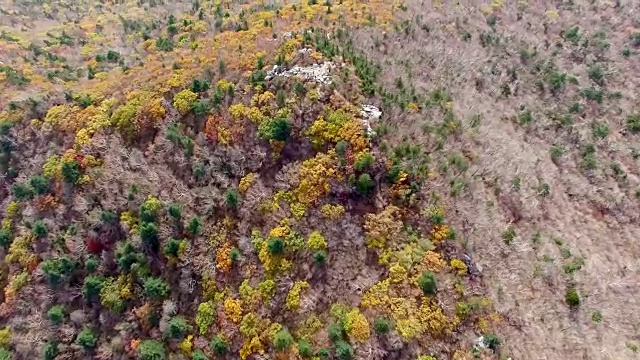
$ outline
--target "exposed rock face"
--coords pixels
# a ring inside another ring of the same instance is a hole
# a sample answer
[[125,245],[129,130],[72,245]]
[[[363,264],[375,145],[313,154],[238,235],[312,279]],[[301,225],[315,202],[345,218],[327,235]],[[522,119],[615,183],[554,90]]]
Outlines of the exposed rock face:
[[372,105],[362,105],[360,114],[361,113],[363,124],[366,127],[367,133],[370,136],[375,134],[371,126],[371,121],[376,121],[380,119],[382,115],[382,111],[376,107]]
[[331,84],[331,79],[330,72],[335,66],[335,64],[331,62],[325,62],[321,64],[315,64],[306,67],[296,66],[286,71],[283,66],[274,65],[273,69],[267,72],[266,80],[268,80],[276,76],[288,77],[297,76],[302,78],[305,80],[327,85]]

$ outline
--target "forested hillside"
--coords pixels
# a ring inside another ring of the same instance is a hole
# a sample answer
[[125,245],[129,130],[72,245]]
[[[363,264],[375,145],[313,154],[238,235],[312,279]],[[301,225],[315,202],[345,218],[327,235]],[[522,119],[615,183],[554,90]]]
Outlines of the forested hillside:
[[593,1],[450,3],[439,1],[157,1],[114,2],[3,0],[0,12],[0,286],[0,359],[340,359],[633,359],[639,350],[636,319],[638,280],[640,117],[637,96],[640,38],[634,5]]

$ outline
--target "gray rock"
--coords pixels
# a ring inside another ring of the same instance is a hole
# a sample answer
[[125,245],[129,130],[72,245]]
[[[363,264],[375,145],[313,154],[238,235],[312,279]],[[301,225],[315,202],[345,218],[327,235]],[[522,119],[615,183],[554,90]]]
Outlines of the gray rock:
[[366,129],[368,135],[371,136],[376,134],[372,128],[371,123],[380,119],[382,115],[382,111],[376,107],[372,105],[362,105],[360,113],[362,117],[362,121],[363,125]]
[[305,80],[327,85],[332,83],[331,79],[330,72],[335,66],[332,62],[326,62],[320,65],[316,64],[307,67],[295,66],[288,70],[284,70],[284,68],[277,65],[274,65],[273,69],[267,72],[266,80],[268,80],[276,76],[289,77],[300,77]]

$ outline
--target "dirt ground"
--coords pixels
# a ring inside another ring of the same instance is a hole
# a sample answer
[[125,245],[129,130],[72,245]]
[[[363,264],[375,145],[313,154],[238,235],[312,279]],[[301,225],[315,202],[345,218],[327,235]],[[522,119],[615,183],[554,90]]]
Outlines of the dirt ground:
[[[621,55],[637,22],[636,5],[610,2],[522,2],[506,4],[499,2],[476,4],[465,2],[435,6],[429,2],[408,1],[406,36],[397,36],[361,29],[354,42],[373,59],[392,59],[382,72],[388,86],[395,86],[398,77],[424,91],[442,87],[452,94],[453,111],[462,122],[462,130],[431,155],[434,169],[451,153],[462,152],[471,165],[461,177],[467,186],[461,196],[446,199],[448,212],[453,213],[469,253],[481,269],[484,283],[497,308],[506,318],[501,335],[505,340],[503,356],[515,359],[637,359],[638,326],[636,293],[640,290],[639,258],[638,163],[633,154],[640,144],[640,138],[625,129],[626,117],[638,109],[634,90],[639,82],[635,74],[640,65],[634,52],[629,58]],[[523,48],[537,49],[537,60],[551,58],[558,68],[576,77],[581,88],[590,83],[587,69],[597,63],[605,67],[606,92],[620,92],[617,99],[594,105],[579,98],[577,85],[558,96],[540,93],[534,85],[537,77],[521,59]],[[411,119],[389,119],[389,123],[397,128],[397,137],[408,136],[429,146],[430,142],[421,130],[424,124],[438,123],[439,117],[418,117]],[[607,46],[593,53],[567,45],[562,32],[578,25],[583,39],[605,32]],[[553,116],[565,110],[575,100],[586,106],[572,124],[559,129],[554,125]],[[595,170],[585,171],[581,166],[582,148],[588,143],[595,143],[598,165]],[[448,193],[451,176],[437,171],[426,192]],[[574,286],[582,298],[579,308],[573,310],[565,303],[565,293],[568,286]],[[518,79],[510,84],[512,96],[502,97],[500,84],[505,82],[510,67],[516,68]],[[525,127],[512,120],[524,108],[530,109],[535,119]],[[606,124],[610,131],[604,139],[592,139],[593,121]],[[478,39],[487,32],[500,37],[500,45],[483,47]],[[563,146],[565,153],[559,161],[551,161],[550,147]],[[502,235],[511,225],[516,235],[511,244],[506,245]],[[625,175],[617,177],[610,164],[617,164]],[[582,264],[575,272],[569,268],[575,264]],[[471,120],[475,116],[481,121],[474,125]],[[491,31],[490,21],[496,22]]]

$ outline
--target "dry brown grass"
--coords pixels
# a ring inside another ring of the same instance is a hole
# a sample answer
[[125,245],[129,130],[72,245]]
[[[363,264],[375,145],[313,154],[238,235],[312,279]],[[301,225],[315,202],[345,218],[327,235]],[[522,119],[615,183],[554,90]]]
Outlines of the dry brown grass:
[[[492,11],[499,19],[495,28],[501,39],[501,45],[483,48],[479,41],[480,33],[491,30],[481,9],[491,9],[490,3],[433,6],[430,2],[408,1],[406,18],[413,18],[412,35],[386,34],[363,30],[356,34],[356,44],[372,58],[391,63],[384,66],[383,77],[390,88],[401,75],[406,83],[427,91],[440,86],[451,93],[456,117],[462,120],[463,128],[459,136],[449,138],[442,151],[432,152],[434,170],[442,163],[445,154],[462,150],[470,160],[470,167],[463,176],[468,188],[458,197],[446,197],[446,207],[454,219],[468,250],[482,270],[483,281],[497,308],[508,319],[499,330],[505,342],[503,355],[518,359],[629,359],[638,356],[626,345],[637,340],[637,311],[640,305],[634,294],[640,290],[638,268],[640,224],[638,200],[635,193],[639,186],[639,162],[630,155],[640,144],[640,138],[625,131],[626,116],[638,108],[636,95],[638,62],[637,55],[622,56],[634,24],[634,5],[626,4],[617,9],[612,2],[575,1],[573,6],[537,2],[524,6],[508,5]],[[618,100],[606,99],[601,107],[588,103],[582,117],[576,117],[573,125],[556,130],[550,115],[564,113],[572,102],[579,101],[578,88],[589,86],[587,69],[597,62],[606,68],[606,88],[609,93],[619,91],[623,96]],[[536,79],[521,62],[519,52],[524,47],[538,50],[537,60],[554,57],[558,68],[577,78],[581,85],[570,87],[556,98],[539,94],[534,85]],[[600,54],[588,50],[583,58],[576,58],[577,50],[570,50],[560,31],[579,24],[584,40],[602,29],[610,46]],[[441,122],[440,117],[423,115],[391,121],[397,138],[406,135],[433,149],[433,137],[422,132],[421,125]],[[587,173],[580,166],[583,145],[596,143],[598,170]],[[439,171],[424,191],[449,194],[451,175]],[[574,283],[583,301],[577,310],[572,310],[565,302],[565,288]],[[517,116],[522,105],[534,114],[532,125],[524,127],[503,118]],[[518,80],[511,84],[512,97],[502,98],[500,85],[506,81],[510,65],[517,68]],[[591,123],[595,120],[606,123],[611,135],[596,141],[592,136]],[[567,151],[557,166],[549,157],[551,145],[562,145]],[[563,267],[584,257],[584,265],[572,275],[566,274]],[[518,235],[508,246],[503,242],[502,234],[510,224]],[[626,172],[626,180],[618,180],[609,166],[615,162]],[[471,127],[469,118],[479,114],[482,119],[479,127]],[[550,185],[550,195],[543,197],[539,186],[544,183]],[[602,314],[602,322],[592,320],[593,312]],[[521,189],[515,190],[511,184],[518,177]],[[473,37],[468,42],[461,40],[467,31]],[[482,80],[482,90],[476,86],[476,80]],[[540,240],[532,241],[538,230]]]

